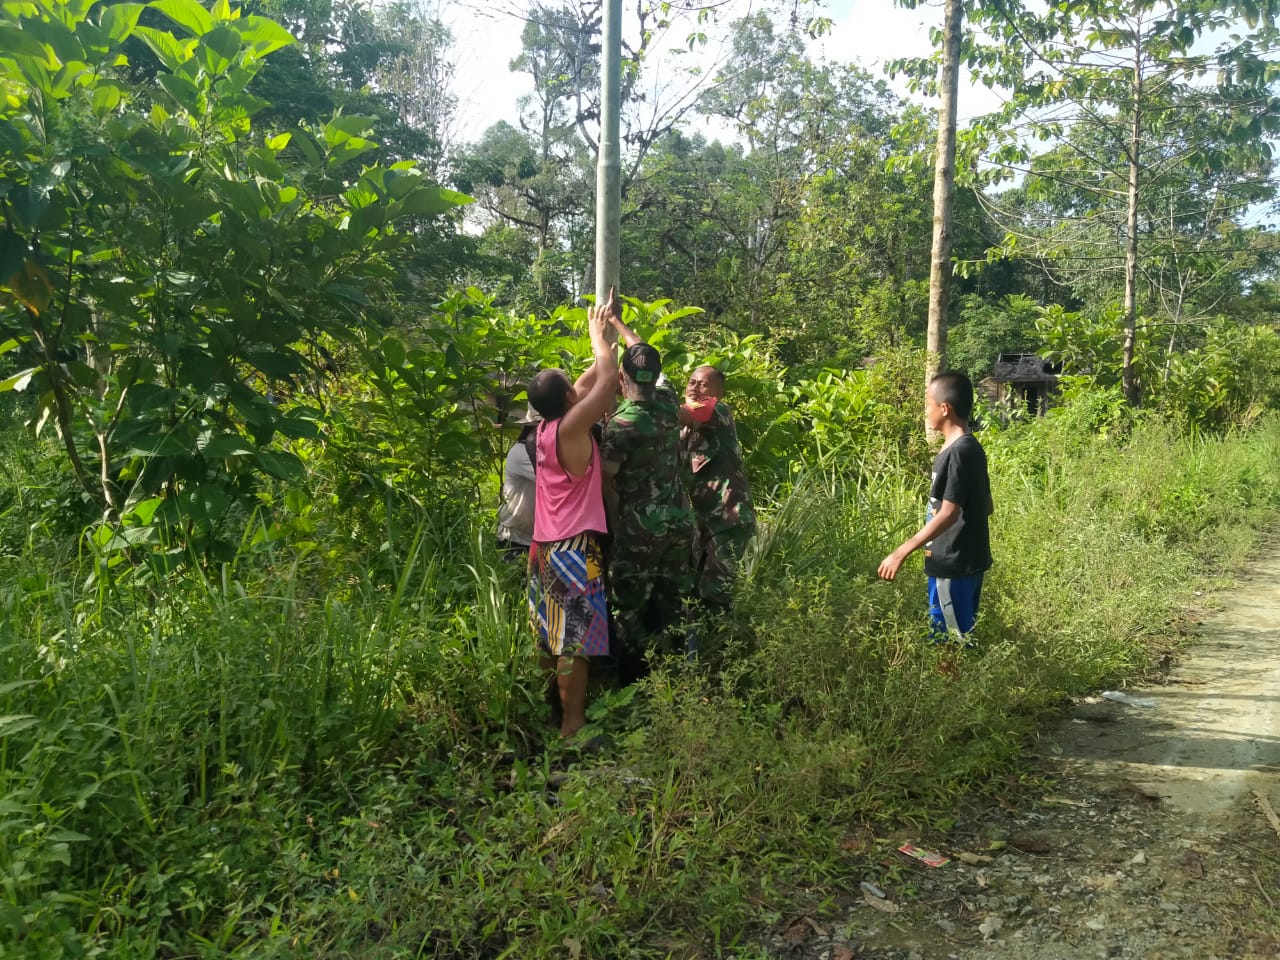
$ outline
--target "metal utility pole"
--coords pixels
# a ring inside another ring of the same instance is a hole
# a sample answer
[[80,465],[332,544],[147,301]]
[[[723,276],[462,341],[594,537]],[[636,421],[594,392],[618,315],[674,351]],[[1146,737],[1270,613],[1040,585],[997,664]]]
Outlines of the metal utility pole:
[[[598,152],[596,190],[595,287],[596,303],[604,303],[608,298],[610,289],[618,286],[620,267],[620,158],[621,36],[622,0],[605,0],[603,8],[601,64],[601,123]],[[617,337],[611,325],[607,331],[612,340]]]
[[939,75],[940,103],[935,161],[933,229],[926,358],[926,382],[945,365],[948,304],[950,295],[953,211],[955,190],[955,168],[958,84],[963,16],[962,0],[945,0],[943,59]]

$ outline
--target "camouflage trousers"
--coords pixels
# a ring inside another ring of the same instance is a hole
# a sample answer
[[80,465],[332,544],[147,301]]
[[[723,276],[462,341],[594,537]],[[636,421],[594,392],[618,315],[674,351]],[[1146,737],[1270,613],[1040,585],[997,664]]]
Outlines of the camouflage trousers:
[[700,523],[695,540],[694,557],[698,594],[702,601],[711,606],[726,608],[732,604],[734,583],[739,563],[755,530],[754,524],[741,525],[713,532]]
[[644,658],[651,653],[686,652],[688,604],[694,594],[691,539],[683,532],[676,536],[649,539],[643,542],[615,543],[609,566],[609,594],[615,623],[620,676],[623,683],[633,682],[645,673]]

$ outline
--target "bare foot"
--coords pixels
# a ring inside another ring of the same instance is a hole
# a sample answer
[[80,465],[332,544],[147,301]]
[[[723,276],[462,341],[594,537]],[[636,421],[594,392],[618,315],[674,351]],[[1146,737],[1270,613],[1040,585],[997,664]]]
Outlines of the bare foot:
[[561,724],[560,733],[561,739],[572,739],[585,725],[585,721],[574,722],[567,717]]

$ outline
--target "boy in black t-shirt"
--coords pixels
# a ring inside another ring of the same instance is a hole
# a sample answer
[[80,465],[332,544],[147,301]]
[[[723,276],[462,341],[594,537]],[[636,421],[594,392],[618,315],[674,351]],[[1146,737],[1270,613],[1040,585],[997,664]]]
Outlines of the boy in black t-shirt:
[[993,511],[985,451],[968,430],[975,395],[969,378],[960,372],[943,372],[932,378],[926,393],[926,422],[930,429],[941,432],[945,441],[933,464],[926,525],[879,563],[878,576],[892,581],[906,558],[915,550],[924,546],[924,567],[928,580],[931,630],[939,640],[956,633],[962,641],[974,629],[985,571],[993,564],[989,543],[988,518]]

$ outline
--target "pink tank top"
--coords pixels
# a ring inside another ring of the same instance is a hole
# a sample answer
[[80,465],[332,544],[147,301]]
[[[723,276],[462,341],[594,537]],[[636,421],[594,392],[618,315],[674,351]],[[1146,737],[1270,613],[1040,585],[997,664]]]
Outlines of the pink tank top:
[[540,424],[537,434],[536,494],[535,505],[534,541],[545,543],[568,539],[586,531],[606,532],[607,526],[602,495],[602,469],[599,449],[593,436],[591,458],[586,473],[580,477],[575,477],[566,472],[560,463],[557,451],[558,432],[561,421],[557,420]]

